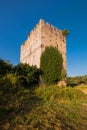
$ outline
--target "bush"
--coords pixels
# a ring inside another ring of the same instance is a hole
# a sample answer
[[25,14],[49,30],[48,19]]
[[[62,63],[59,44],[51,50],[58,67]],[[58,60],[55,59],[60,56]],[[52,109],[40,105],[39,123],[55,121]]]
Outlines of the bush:
[[56,47],[55,48],[50,46],[51,47],[46,47],[45,51],[42,53],[41,58],[40,67],[42,71],[42,78],[46,84],[54,84],[58,82],[60,79],[61,81],[62,76],[61,78],[62,68],[63,61],[62,56]]
[[22,86],[27,87],[31,87],[37,85],[39,81],[39,68],[38,70],[36,66],[30,66],[27,64],[22,64],[22,63],[18,65],[13,68],[14,73],[18,76],[18,84],[19,82]]
[[5,60],[0,59],[0,75],[1,77],[8,73],[12,71],[12,65],[7,61],[3,61]]
[[17,85],[23,87],[28,88],[29,86],[28,80],[26,76],[20,75],[22,76],[18,76],[17,81]]
[[63,29],[65,30],[62,30],[62,34],[65,36],[66,36],[70,33],[69,32],[67,29]]

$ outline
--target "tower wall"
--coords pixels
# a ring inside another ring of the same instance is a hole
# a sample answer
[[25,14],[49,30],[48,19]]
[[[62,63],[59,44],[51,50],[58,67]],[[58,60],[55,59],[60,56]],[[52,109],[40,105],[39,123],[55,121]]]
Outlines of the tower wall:
[[45,23],[44,20],[41,19],[34,29],[34,31],[33,29],[29,35],[28,34],[28,39],[22,44],[21,49],[21,55],[20,59],[21,63],[27,63],[31,65],[36,65],[39,69],[40,65],[40,57],[42,53],[45,49],[46,46],[52,46],[57,47],[61,54],[62,54],[63,60],[63,67],[66,71],[66,42],[65,35],[64,37],[61,30],[59,30],[53,26],[48,23]]
[[42,30],[42,40],[43,52],[46,46],[52,46],[57,47],[61,54],[62,54],[63,60],[63,67],[66,71],[66,42],[65,35],[64,37],[61,30],[59,30],[53,26],[48,23],[44,23],[46,24],[42,25],[41,32]]
[[39,69],[40,63],[39,62],[41,54],[41,24],[39,24],[41,23],[37,24],[35,28],[28,34],[28,36],[27,40],[23,43],[21,47],[20,62],[23,63],[27,63],[31,65],[36,65]]

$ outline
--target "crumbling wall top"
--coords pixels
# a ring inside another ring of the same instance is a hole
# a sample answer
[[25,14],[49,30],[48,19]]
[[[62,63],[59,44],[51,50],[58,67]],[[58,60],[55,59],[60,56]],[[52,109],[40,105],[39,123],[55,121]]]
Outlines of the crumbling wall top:
[[[55,27],[48,22],[45,22],[44,19],[40,19],[38,23],[36,25],[33,30],[32,29],[30,33],[28,33],[28,38],[26,39],[30,39],[29,38],[33,36],[31,35],[35,35],[35,33],[39,32],[39,30],[43,27],[45,27],[53,33],[57,34],[61,37],[64,37],[62,35],[62,31],[61,30],[57,30],[59,29]],[[23,43],[23,45],[27,44],[25,43],[27,42]]]
[[44,19],[40,19],[39,22],[39,24],[44,24],[45,23]]

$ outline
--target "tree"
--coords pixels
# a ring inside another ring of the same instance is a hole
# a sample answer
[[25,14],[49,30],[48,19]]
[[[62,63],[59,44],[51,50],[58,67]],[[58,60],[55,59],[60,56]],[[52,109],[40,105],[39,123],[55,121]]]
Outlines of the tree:
[[0,59],[0,76],[2,76],[6,74],[11,72],[12,70],[12,65],[7,61],[3,61],[5,60]]
[[63,61],[61,53],[60,53],[56,47],[49,46],[51,47],[46,47],[44,52],[42,53],[40,63],[40,68],[42,72],[42,78],[46,84],[52,84],[57,83],[60,79],[61,81],[62,76],[61,78],[62,67]]
[[28,64],[24,64],[20,63],[20,64],[14,67],[13,69],[14,73],[18,76],[18,84],[19,82],[22,86],[27,87],[31,87],[37,85],[39,81],[39,68],[38,70],[36,66],[31,66]]

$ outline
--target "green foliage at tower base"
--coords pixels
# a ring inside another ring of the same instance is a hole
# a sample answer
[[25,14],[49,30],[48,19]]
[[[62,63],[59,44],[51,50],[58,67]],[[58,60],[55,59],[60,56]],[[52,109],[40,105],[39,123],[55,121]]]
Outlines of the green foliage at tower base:
[[18,76],[17,81],[17,83],[25,87],[31,87],[36,86],[39,82],[39,68],[38,70],[36,66],[31,66],[28,64],[24,64],[20,63],[20,64],[14,67],[13,69],[14,73]]
[[62,74],[62,69],[63,59],[61,54],[56,47],[49,46],[51,47],[46,47],[44,52],[42,53],[41,58],[40,64],[40,68],[42,72],[41,77],[42,75],[42,79],[44,80],[44,83],[49,84],[55,84],[62,79],[61,72]]

